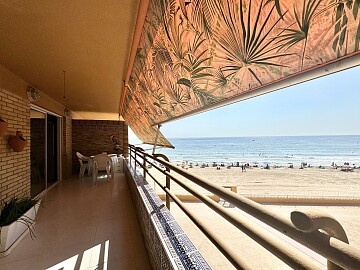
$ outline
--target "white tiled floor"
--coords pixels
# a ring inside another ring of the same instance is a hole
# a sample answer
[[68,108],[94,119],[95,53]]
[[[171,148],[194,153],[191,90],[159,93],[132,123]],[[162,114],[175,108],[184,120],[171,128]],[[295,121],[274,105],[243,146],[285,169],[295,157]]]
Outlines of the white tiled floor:
[[36,238],[31,239],[29,233],[8,256],[0,259],[0,270],[50,270],[97,269],[102,270],[111,269],[142,270],[151,269],[141,235],[136,217],[135,209],[132,203],[127,185],[123,174],[115,174],[115,178],[109,182],[105,180],[99,180],[96,185],[90,178],[85,178],[83,182],[76,178],[63,181],[50,190],[44,198],[38,214],[35,229]]

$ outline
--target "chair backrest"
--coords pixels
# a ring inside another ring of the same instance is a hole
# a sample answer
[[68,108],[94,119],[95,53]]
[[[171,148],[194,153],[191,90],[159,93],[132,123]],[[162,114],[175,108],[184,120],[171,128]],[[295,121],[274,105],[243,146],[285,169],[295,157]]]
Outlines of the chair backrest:
[[90,158],[81,154],[82,153],[76,152],[76,154],[79,160],[86,161],[90,160]]
[[93,160],[96,165],[98,170],[106,170],[106,167],[111,166],[111,160],[108,156],[107,154],[99,154],[94,156]]

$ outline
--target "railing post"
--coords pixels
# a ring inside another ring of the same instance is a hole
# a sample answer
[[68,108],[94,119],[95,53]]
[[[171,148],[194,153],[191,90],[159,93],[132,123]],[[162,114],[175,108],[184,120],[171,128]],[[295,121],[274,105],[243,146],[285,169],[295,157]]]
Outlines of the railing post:
[[[142,152],[143,156],[142,158],[145,160],[144,149],[140,147],[135,147],[136,153],[141,152]],[[136,159],[135,157],[135,168],[136,166],[137,156],[140,156],[141,158],[141,155],[135,155]],[[145,167],[144,169],[144,179],[145,177],[145,173],[146,175]]]
[[[310,233],[319,230],[319,229],[324,231],[330,236],[338,239],[348,244],[349,242],[345,231],[341,225],[336,219],[326,212],[322,211],[318,209],[309,209],[311,210],[299,211],[293,211],[291,214],[291,220],[295,227],[301,231]],[[339,270],[343,268],[328,260],[327,263],[327,270]]]
[[[152,155],[156,158],[160,157],[164,159],[165,161],[169,162],[169,161],[168,157],[163,154],[154,154]],[[170,212],[170,197],[166,192],[166,206]],[[166,189],[167,187],[170,191],[170,177],[166,175]],[[170,173],[170,168],[166,166],[166,172]]]
[[144,154],[143,159],[143,176],[145,180],[146,178],[146,157]]
[[[170,212],[170,197],[166,192],[166,206]],[[170,177],[168,176],[166,176],[166,189],[167,187],[170,191]],[[166,170],[169,174],[170,172],[170,167],[169,169],[167,166]]]
[[129,151],[129,163],[131,167],[132,155],[132,147],[134,146],[131,145],[130,144],[128,149]]

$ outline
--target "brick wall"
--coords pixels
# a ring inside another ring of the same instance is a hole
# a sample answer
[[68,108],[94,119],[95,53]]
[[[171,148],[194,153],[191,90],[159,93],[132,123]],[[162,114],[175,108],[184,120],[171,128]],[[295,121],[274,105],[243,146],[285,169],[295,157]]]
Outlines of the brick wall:
[[62,166],[63,166],[62,170],[63,174],[63,178],[68,178],[71,176],[72,172],[72,118],[70,114],[69,116],[67,116],[63,117],[63,154],[62,152],[63,157]]
[[[14,94],[4,89],[0,89],[0,117],[4,119],[8,124],[8,130],[6,134],[0,137],[0,195],[1,201],[5,201],[14,196],[22,197],[26,196],[30,196],[30,106],[29,102]],[[14,152],[8,144],[9,137],[15,135],[17,130],[21,131],[23,135],[28,141],[27,145],[22,152]]]
[[76,156],[76,152],[79,152],[86,156],[89,156],[99,154],[103,152],[112,153],[116,153],[113,148],[114,148],[114,143],[110,142],[109,137],[112,135],[119,136],[119,144],[125,151],[128,147],[128,127],[124,121],[117,121],[95,120],[72,120],[72,142],[73,174],[77,174],[79,171],[79,165],[78,160]]

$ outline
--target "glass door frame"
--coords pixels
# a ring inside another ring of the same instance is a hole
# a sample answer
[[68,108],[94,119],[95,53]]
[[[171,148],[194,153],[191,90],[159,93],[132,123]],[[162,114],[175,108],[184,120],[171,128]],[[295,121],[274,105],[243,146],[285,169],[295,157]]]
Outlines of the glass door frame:
[[48,132],[47,127],[48,118],[47,115],[49,114],[54,116],[57,117],[57,151],[57,174],[58,178],[56,182],[51,184],[51,186],[57,183],[62,180],[62,145],[63,123],[63,116],[47,110],[36,105],[32,104],[30,104],[30,109],[33,110],[40,112],[45,114],[45,147],[45,154],[44,152],[45,158],[45,191],[49,188],[48,183],[48,159],[47,154],[48,150],[47,143],[47,136]]

